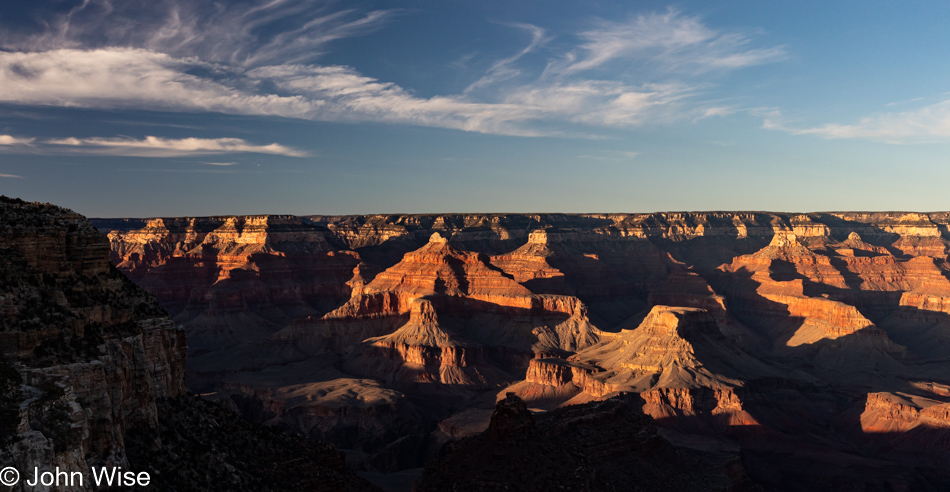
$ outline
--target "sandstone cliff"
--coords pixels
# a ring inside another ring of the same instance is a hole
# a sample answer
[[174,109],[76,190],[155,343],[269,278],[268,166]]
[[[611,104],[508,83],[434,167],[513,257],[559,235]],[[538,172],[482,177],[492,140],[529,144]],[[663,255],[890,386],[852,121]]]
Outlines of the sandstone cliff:
[[291,216],[252,216],[193,219],[150,219],[142,229],[111,232],[109,236],[113,263],[141,286],[157,297],[161,305],[178,322],[189,326],[190,351],[198,352],[265,339],[295,318],[324,313],[349,296],[351,287],[346,283],[355,277],[354,270],[360,263],[359,256],[351,251],[339,251],[327,242],[327,230]]

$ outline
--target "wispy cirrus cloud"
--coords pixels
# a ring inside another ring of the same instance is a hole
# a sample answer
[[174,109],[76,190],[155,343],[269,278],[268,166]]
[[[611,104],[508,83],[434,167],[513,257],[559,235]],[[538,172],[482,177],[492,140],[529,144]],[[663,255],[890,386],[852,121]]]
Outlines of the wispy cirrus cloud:
[[150,157],[175,157],[238,153],[257,153],[301,157],[308,156],[305,152],[274,143],[267,145],[255,145],[238,138],[218,138],[214,139],[194,138],[171,139],[148,136],[143,139],[125,138],[78,138],[52,139],[44,141],[45,145],[69,149],[74,152],[87,154]]
[[[67,153],[76,154],[148,157],[178,157],[246,153],[255,153],[299,157],[309,156],[306,152],[276,143],[264,145],[253,144],[238,138],[184,138],[178,139],[150,136],[140,139],[128,137],[105,138],[101,137],[79,138],[74,137],[45,139],[0,135],[0,152],[28,153],[35,154],[60,154]],[[235,162],[203,162],[206,164],[218,166],[231,166]]]
[[686,84],[646,84],[636,87],[613,81],[586,80],[514,89],[505,102],[522,107],[530,107],[542,109],[569,121],[596,126],[638,126],[650,121],[657,123],[670,121],[678,118],[686,111],[679,103],[693,93],[694,89]]
[[500,81],[512,79],[524,73],[515,67],[515,63],[524,56],[534,51],[549,39],[545,37],[545,30],[535,25],[523,23],[517,23],[510,26],[526,31],[530,35],[531,39],[527,46],[512,56],[504,58],[493,63],[482,77],[477,80],[464,89],[463,93],[468,93],[477,88],[492,85]]
[[601,161],[628,161],[632,160],[641,154],[641,152],[635,151],[624,151],[604,150],[593,154],[588,154],[578,155],[577,158]]
[[124,49],[60,50],[32,53],[0,53],[0,102],[99,108],[205,111],[250,115],[271,115],[323,121],[377,121],[441,127],[480,132],[529,136],[540,135],[526,124],[533,120],[550,119],[605,126],[637,124],[646,119],[646,112],[665,106],[688,93],[685,87],[652,85],[636,87],[610,81],[584,81],[512,88],[497,102],[477,102],[459,95],[421,98],[394,84],[381,82],[343,66],[284,65],[260,67],[241,72],[243,85],[256,86],[266,83],[281,94],[262,94],[188,73],[189,61],[145,50]]
[[14,174],[6,174],[0,173],[0,178],[4,178],[21,179],[23,178],[23,176]]
[[136,48],[105,48],[92,50],[62,49],[37,52],[0,52],[0,101],[9,103],[98,108],[134,108],[188,111],[213,111],[227,113],[276,115],[292,117],[307,117],[316,103],[299,96],[283,96],[257,93],[221,82],[212,77],[194,75],[188,72],[207,65],[196,60],[176,58],[167,54]]
[[946,142],[950,141],[950,100],[946,100],[908,111],[878,113],[862,118],[851,124],[830,123],[812,127],[798,128],[787,126],[783,121],[780,113],[775,112],[765,119],[763,124],[764,128],[784,131],[797,135],[814,135],[829,139],[861,139],[896,144]]
[[[639,16],[625,22],[598,21],[580,35],[581,44],[552,58],[546,69],[522,62],[529,55],[536,57],[551,37],[544,28],[527,24],[511,24],[529,34],[527,45],[494,62],[461,93],[421,97],[398,85],[366,76],[352,67],[315,64],[324,47],[334,40],[359,35],[380,28],[393,17],[394,11],[332,10],[330,3],[313,0],[237,1],[226,9],[212,2],[88,0],[58,18],[42,34],[0,40],[0,102],[31,105],[263,115],[324,121],[363,122],[367,121],[439,127],[477,132],[525,136],[579,134],[576,127],[618,128],[729,114],[730,109],[701,102],[699,86],[683,78],[714,69],[730,70],[781,59],[783,48],[751,48],[750,37],[713,30],[697,19],[674,12]],[[597,69],[633,56],[662,58],[667,67],[650,77],[605,77]],[[669,77],[670,68],[683,67],[675,80]],[[136,25],[141,18],[154,19]]]
[[645,14],[632,17],[624,21],[598,21],[594,28],[580,33],[580,37],[583,41],[578,48],[569,52],[561,59],[549,65],[548,72],[556,74],[573,73],[601,68],[612,63],[635,59],[653,62],[657,69],[665,71],[683,71],[697,73],[718,69],[734,69],[776,61],[786,56],[785,47],[751,48],[752,40],[744,34],[717,31],[705,25],[699,18],[686,16],[675,10],[671,10],[663,14]]
[[324,54],[327,44],[340,39],[363,35],[383,27],[397,10],[377,10],[362,12],[355,9],[339,9],[334,2],[327,0],[232,0],[226,3],[197,0],[84,0],[70,9],[56,13],[43,11],[37,13],[38,23],[46,27],[39,32],[25,33],[18,30],[0,31],[0,44],[4,49],[20,51],[43,51],[59,49],[138,48],[184,58],[191,57],[205,61],[246,67],[266,64],[310,62]]

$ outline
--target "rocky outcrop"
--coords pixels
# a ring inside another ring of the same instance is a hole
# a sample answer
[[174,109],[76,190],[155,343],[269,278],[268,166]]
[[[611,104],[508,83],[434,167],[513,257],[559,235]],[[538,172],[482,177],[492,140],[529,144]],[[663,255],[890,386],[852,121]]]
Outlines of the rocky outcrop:
[[457,251],[438,233],[433,233],[428,244],[417,250],[406,254],[404,260],[379,274],[344,306],[326,315],[323,320],[358,320],[370,317],[410,314],[408,322],[389,334],[367,339],[360,360],[345,362],[348,369],[359,374],[387,379],[403,385],[436,382],[461,388],[486,388],[518,379],[532,354],[562,350],[573,351],[596,342],[600,332],[589,322],[584,304],[570,296],[537,295],[491,266],[483,255]]
[[390,293],[398,298],[397,312],[408,312],[414,299],[429,295],[460,296],[504,306],[530,308],[530,291],[520,284],[505,276],[496,269],[492,269],[482,255],[458,251],[450,245],[448,240],[435,232],[424,247],[406,254],[402,261],[377,275],[372,282],[363,287],[362,294],[329,316],[336,317],[343,315],[358,315],[366,312],[349,308],[354,302],[360,305],[366,304],[362,297],[382,293]]
[[[636,329],[623,331],[616,335],[606,335],[601,343],[581,351],[565,360],[557,358],[540,358],[531,361],[526,378],[526,383],[555,387],[574,386],[582,394],[596,399],[627,392],[638,392],[644,399],[643,412],[675,427],[677,423],[690,422],[686,427],[711,426],[723,429],[733,426],[751,426],[760,425],[744,408],[737,392],[744,384],[741,379],[778,376],[778,372],[759,360],[735,348],[721,332],[713,315],[702,309],[656,306]],[[514,388],[521,396],[543,400],[547,395],[528,385]],[[569,396],[574,402],[576,393]]]
[[950,404],[945,397],[931,393],[917,391],[913,392],[876,392],[867,394],[863,406],[859,408],[860,414],[856,427],[851,431],[853,440],[871,450],[898,456],[909,462],[914,462],[920,465],[941,468],[946,455],[950,452]]
[[573,378],[573,366],[567,361],[556,358],[535,358],[530,361],[525,378],[526,382],[557,387],[572,383]]
[[535,418],[528,409],[526,403],[512,393],[508,393],[505,398],[497,402],[495,411],[492,415],[487,433],[494,441],[504,441],[517,439],[529,433],[535,429]]
[[126,431],[139,426],[155,426],[158,421],[156,399],[180,396],[184,391],[185,334],[155,304],[151,297],[132,285],[107,263],[108,243],[82,216],[57,207],[1,198],[0,203],[0,308],[2,328],[0,350],[9,370],[6,378],[23,384],[10,384],[4,399],[19,409],[8,417],[3,453],[5,461],[25,470],[35,468],[87,472],[91,466],[128,466],[124,438]]
[[655,305],[641,324],[634,330],[625,330],[597,345],[578,353],[576,358],[598,367],[611,369],[608,380],[617,389],[643,391],[657,385],[671,387],[708,386],[717,384],[736,385],[739,374],[762,376],[772,372],[767,366],[751,356],[733,348],[718,326],[714,317],[706,310]]
[[359,269],[360,257],[351,251],[339,251],[328,243],[326,229],[291,216],[246,216],[242,217],[150,219],[142,229],[116,230],[109,233],[113,262],[134,281],[156,296],[176,321],[189,327],[190,350],[198,353],[266,338],[298,317],[322,314],[336,307],[349,296],[353,287],[359,288],[367,269]]
[[285,386],[263,385],[253,379],[241,381],[233,377],[224,387],[225,392],[216,396],[229,398],[234,405],[253,421],[278,427],[287,428],[319,441],[332,441],[344,449],[358,450],[370,453],[402,437],[425,433],[424,418],[404,394],[384,387],[377,381],[341,378],[313,383],[290,384]]
[[157,427],[134,429],[129,436],[128,452],[131,469],[150,473],[150,489],[168,491],[194,490],[239,491],[272,491],[301,490],[327,492],[376,492],[380,490],[357,476],[355,472],[346,466],[345,455],[332,445],[247,422],[238,415],[199,398],[188,397],[157,402],[161,418]]
[[889,433],[906,432],[921,426],[932,429],[943,429],[950,428],[950,404],[926,398],[903,397],[889,393],[869,393],[860,419],[862,431],[868,433]]
[[645,402],[643,411],[654,418],[665,422],[671,427],[694,432],[701,431],[702,425],[711,425],[727,432],[734,427],[762,425],[750,413],[743,408],[743,403],[735,388],[724,387],[720,388],[699,387],[689,388],[661,388],[642,392],[641,396]]
[[522,284],[529,282],[536,283],[545,282],[547,290],[555,293],[567,293],[568,285],[565,281],[563,272],[551,265],[548,259],[556,254],[548,245],[550,235],[548,231],[540,230],[531,232],[525,245],[509,253],[492,257],[491,262],[513,277],[513,279]]
[[[860,371],[872,367],[888,370],[900,370],[900,361],[907,350],[893,341],[855,306],[832,298],[836,297],[860,304],[870,313],[877,310],[867,302],[888,299],[878,295],[866,297],[864,303],[859,289],[846,289],[849,283],[860,283],[852,279],[859,276],[853,271],[834,265],[835,257],[817,253],[804,245],[795,234],[777,234],[768,246],[753,254],[737,257],[730,264],[721,266],[719,270],[729,275],[721,277],[725,292],[730,294],[732,313],[750,326],[757,327],[772,346],[773,351],[780,354],[798,354],[826,368],[838,371]],[[879,262],[876,276],[894,264],[886,262]],[[847,350],[829,350],[843,345],[847,346]],[[887,284],[876,282],[877,286],[887,288]],[[871,276],[869,270],[863,270],[864,275]]]
[[487,303],[465,304],[471,302],[463,298],[434,296],[413,300],[409,321],[390,334],[365,340],[362,357],[346,365],[356,372],[369,371],[379,377],[385,373],[387,379],[404,384],[434,382],[468,389],[487,388],[521,379],[527,362],[536,354],[569,350],[590,345],[598,340],[599,332],[587,320],[583,309],[572,302],[563,302],[559,299],[535,299],[535,309],[519,309]]
[[[108,264],[108,241],[84,217],[62,208],[0,197],[0,334],[0,463],[20,469],[22,481],[12,490],[26,490],[33,470],[83,475],[83,483],[57,484],[44,490],[95,490],[90,474],[93,467],[118,467],[136,473],[150,473],[149,482],[162,490],[192,490],[211,485],[217,490],[281,490],[294,484],[306,484],[314,490],[370,490],[374,488],[347,470],[339,452],[329,444],[308,443],[248,424],[185,393],[185,331],[174,323],[152,298]],[[313,470],[298,480],[280,476],[289,469],[272,460],[287,458],[267,454],[276,446],[297,446],[299,463]],[[238,440],[244,448],[227,456],[212,451],[234,445]],[[237,466],[247,466],[251,455],[260,469],[228,473]],[[242,435],[226,435],[239,428]]]
[[578,297],[588,306],[592,315],[612,325],[634,314],[641,309],[648,292],[667,277],[673,262],[668,255],[641,236],[616,234],[611,230],[565,230],[550,228],[532,232],[525,245],[509,253],[492,257],[492,263],[537,294],[565,294]]
[[455,490],[464,491],[508,490],[645,490],[755,490],[735,454],[705,452],[674,446],[659,435],[651,420],[618,400],[593,403],[534,416],[518,397],[510,394],[498,402],[489,428],[485,433],[454,443],[444,455],[426,467],[422,477],[415,487],[417,491]]

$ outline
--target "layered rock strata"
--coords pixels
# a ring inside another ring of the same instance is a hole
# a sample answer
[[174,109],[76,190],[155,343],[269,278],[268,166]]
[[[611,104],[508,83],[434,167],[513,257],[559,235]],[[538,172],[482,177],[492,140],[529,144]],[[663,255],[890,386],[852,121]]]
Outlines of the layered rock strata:
[[8,199],[0,197],[0,324],[0,353],[4,361],[4,407],[16,409],[4,417],[3,460],[21,470],[43,469],[88,472],[92,466],[128,466],[124,438],[128,428],[156,426],[159,418],[156,406],[157,399],[176,397],[184,393],[185,333],[173,323],[148,294],[131,284],[108,263],[109,243],[82,216],[54,206]]
[[[640,407],[668,431],[740,445],[752,476],[774,486],[778,477],[795,477],[794,483],[825,487],[818,470],[838,483],[906,486],[942,482],[934,467],[908,472],[914,442],[942,454],[920,429],[940,428],[923,410],[942,406],[950,341],[950,269],[947,262],[950,213],[822,213],[710,212],[638,214],[503,214],[258,217],[163,219],[164,229],[149,221],[105,221],[120,268],[162,299],[183,306],[177,317],[190,332],[214,334],[202,353],[193,353],[192,378],[257,418],[312,433],[374,433],[389,424],[406,433],[389,436],[394,448],[368,438],[351,445],[371,454],[385,448],[423,457],[439,442],[486,427],[495,396],[514,391],[532,408],[549,408],[607,398],[622,392],[641,394]],[[343,388],[358,401],[371,402],[384,389],[397,406],[356,405],[360,417],[350,420],[329,410],[339,389]],[[298,239],[273,242],[282,227],[297,231]],[[414,430],[398,425],[412,415],[427,423]],[[327,415],[319,426],[301,415]],[[274,295],[278,287],[301,295]],[[891,457],[885,450],[892,445],[902,450]],[[408,446],[412,436],[433,432]],[[824,468],[813,466],[827,452]]]
[[341,251],[327,243],[327,229],[287,216],[250,216],[195,219],[150,219],[142,229],[110,233],[112,262],[136,282],[155,296],[176,321],[188,325],[191,351],[201,352],[265,339],[294,319],[303,316],[326,313],[348,297],[361,278],[359,255],[351,251]]

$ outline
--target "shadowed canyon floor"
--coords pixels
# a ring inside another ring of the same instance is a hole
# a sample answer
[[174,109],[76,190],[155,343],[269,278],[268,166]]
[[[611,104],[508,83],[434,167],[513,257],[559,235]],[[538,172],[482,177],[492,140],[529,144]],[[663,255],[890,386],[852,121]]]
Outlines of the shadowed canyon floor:
[[[529,437],[566,415],[567,406],[638,394],[635,406],[655,419],[665,440],[701,452],[739,455],[738,468],[766,490],[942,490],[950,485],[950,295],[950,214],[946,213],[723,213],[310,216],[258,216],[93,220],[109,237],[113,264],[153,296],[189,334],[187,386],[241,412],[246,418],[330,441],[348,452],[350,462],[371,473],[421,468],[447,443],[486,431],[497,402],[510,391],[536,411],[549,411]],[[606,439],[585,439],[573,430],[537,448],[587,442],[608,455]],[[427,471],[425,484],[437,484],[441,478]],[[446,455],[446,474],[456,458]]]

